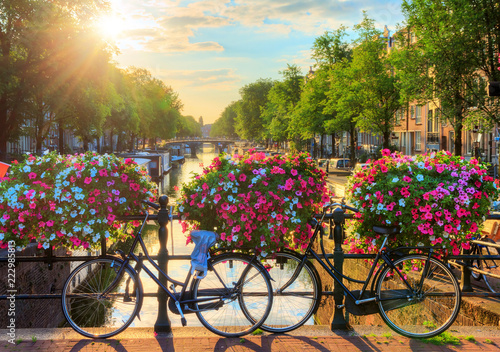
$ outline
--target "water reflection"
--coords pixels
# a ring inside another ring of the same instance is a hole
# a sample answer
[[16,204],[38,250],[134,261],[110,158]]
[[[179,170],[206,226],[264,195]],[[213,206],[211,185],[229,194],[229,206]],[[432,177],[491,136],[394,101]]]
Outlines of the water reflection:
[[[182,184],[190,181],[194,173],[200,173],[203,166],[208,166],[217,155],[212,149],[205,149],[198,154],[196,158],[186,157],[185,163],[178,168],[171,170],[169,174],[165,176],[159,188],[161,194],[169,196],[169,205],[173,206],[176,200],[179,196],[179,191],[174,190],[174,186],[181,187]],[[177,220],[174,220],[168,227],[168,237],[167,248],[170,255],[189,255],[192,251],[194,247],[192,244],[186,245],[186,238]],[[156,297],[145,297],[140,315],[140,320],[136,318],[131,326],[140,327],[153,327],[156,321],[158,313],[158,302]],[[168,263],[168,274],[174,279],[184,282],[187,273],[190,268],[190,262],[186,260],[174,260]],[[150,256],[157,254],[159,250],[158,235],[158,228],[153,221],[143,236]],[[144,271],[140,275],[145,293],[152,293],[157,292],[158,286]],[[202,326],[194,314],[188,314],[186,317],[188,326]],[[180,316],[172,314],[169,310],[168,314],[172,326],[181,326]],[[157,272],[151,265],[147,264],[147,267],[155,273]]]

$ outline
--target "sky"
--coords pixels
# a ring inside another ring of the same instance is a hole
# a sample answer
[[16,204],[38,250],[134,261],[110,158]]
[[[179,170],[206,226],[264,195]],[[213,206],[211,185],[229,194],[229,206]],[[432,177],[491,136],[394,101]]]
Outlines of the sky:
[[113,58],[121,68],[132,66],[147,69],[155,77],[160,79],[177,93],[184,106],[181,114],[194,116],[196,120],[202,115],[204,124],[213,123],[230,103],[240,99],[239,90],[246,85],[254,82],[261,78],[282,79],[280,72],[290,64],[296,64],[305,75],[314,62],[311,58],[311,49],[315,39],[328,31],[337,30],[341,24],[350,28],[362,20],[363,9],[381,31],[386,24],[392,34],[403,21],[400,4],[401,0],[203,0],[111,0],[112,10],[100,20],[102,33],[116,43],[120,53]]

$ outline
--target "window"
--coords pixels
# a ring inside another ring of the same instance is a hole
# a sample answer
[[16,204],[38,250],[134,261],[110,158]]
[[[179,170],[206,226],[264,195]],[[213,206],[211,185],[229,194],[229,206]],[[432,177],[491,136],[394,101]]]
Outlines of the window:
[[433,110],[429,110],[428,112],[428,116],[427,118],[428,124],[427,128],[428,132],[434,132],[433,115]]
[[395,116],[395,125],[400,125],[401,119],[401,112],[399,108],[397,111],[396,109]]
[[421,120],[421,113],[422,107],[420,106],[416,106],[415,109],[415,120],[417,121],[414,121],[418,124],[422,123]]
[[415,119],[415,106],[411,106],[410,109],[410,117],[411,119]]
[[421,151],[421,131],[415,131],[415,150],[417,151]]

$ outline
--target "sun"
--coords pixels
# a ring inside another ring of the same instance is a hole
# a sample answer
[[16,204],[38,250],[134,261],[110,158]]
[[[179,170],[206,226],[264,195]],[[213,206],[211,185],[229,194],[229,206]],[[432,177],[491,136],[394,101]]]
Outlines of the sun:
[[96,27],[99,33],[104,37],[110,39],[117,39],[120,35],[126,28],[124,19],[120,17],[115,15],[105,16],[100,19],[96,23]]

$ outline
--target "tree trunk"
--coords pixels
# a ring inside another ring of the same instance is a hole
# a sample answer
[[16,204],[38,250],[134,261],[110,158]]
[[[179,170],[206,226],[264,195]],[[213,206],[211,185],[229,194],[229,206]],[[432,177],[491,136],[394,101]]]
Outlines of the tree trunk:
[[388,149],[390,146],[391,131],[384,131],[383,136],[383,147],[384,149]]
[[332,153],[331,157],[335,158],[336,156],[337,158],[336,147],[336,134],[334,133],[331,134],[332,140]]
[[320,158],[324,158],[324,136],[322,133],[320,136]]
[[59,121],[58,124],[58,149],[60,154],[65,154],[64,147],[64,129],[61,121]]
[[351,126],[350,136],[351,134],[350,143],[351,153],[350,158],[350,162],[352,167],[354,167],[356,160],[356,150],[355,150],[357,142],[357,135],[355,126],[353,126],[352,128]]
[[110,129],[109,134],[109,149],[110,153],[113,153],[114,152],[113,143],[113,129]]
[[462,136],[463,126],[461,122],[459,122],[455,124],[454,129],[454,135],[455,133],[454,140],[454,146],[455,152],[454,154],[458,156],[462,156]]

